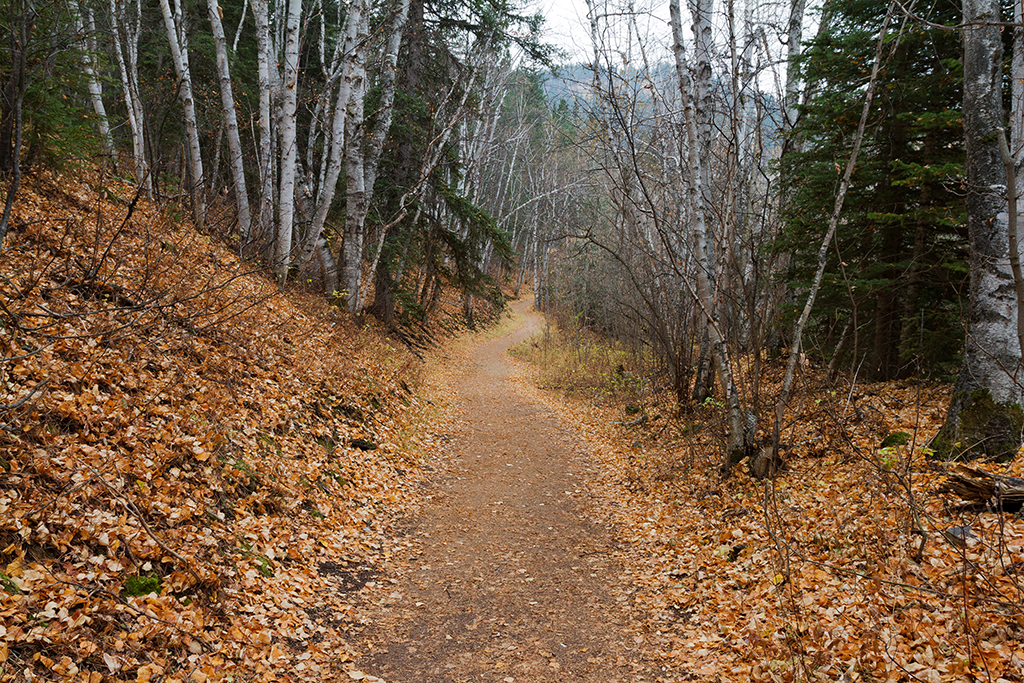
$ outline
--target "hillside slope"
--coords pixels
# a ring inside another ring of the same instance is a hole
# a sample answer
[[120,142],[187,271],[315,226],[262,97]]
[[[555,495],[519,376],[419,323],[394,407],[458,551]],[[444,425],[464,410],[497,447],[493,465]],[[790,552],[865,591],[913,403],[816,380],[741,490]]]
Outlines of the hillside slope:
[[420,466],[412,458],[413,423],[433,408],[407,384],[419,376],[420,362],[370,327],[361,329],[312,294],[284,293],[216,239],[200,234],[136,194],[132,185],[96,174],[78,179],[39,174],[21,191],[0,267],[0,343],[3,347],[0,456],[0,680],[219,680],[229,675],[250,680],[319,679],[346,664],[345,632],[357,627],[345,594],[371,580],[389,521],[408,503]]

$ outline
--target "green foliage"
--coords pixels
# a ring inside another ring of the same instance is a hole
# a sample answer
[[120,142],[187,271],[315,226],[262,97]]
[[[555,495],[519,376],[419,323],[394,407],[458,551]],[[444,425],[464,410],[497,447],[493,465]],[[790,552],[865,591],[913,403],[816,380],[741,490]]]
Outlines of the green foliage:
[[[966,273],[965,206],[960,186],[964,156],[960,118],[960,46],[958,32],[912,23],[893,24],[862,148],[818,298],[818,315],[812,322],[812,337],[823,350],[832,351],[848,319],[854,321],[844,347],[848,364],[860,367],[865,378],[886,379],[915,372],[917,360],[926,374],[944,375],[955,365],[962,338],[960,292]],[[785,231],[776,248],[793,254],[791,283],[800,288],[810,281],[863,105],[865,83],[873,62],[875,41],[887,6],[880,0],[836,0],[826,5],[827,25],[809,44],[798,66],[812,91],[782,162],[783,184],[790,188]],[[933,6],[930,22],[952,25],[959,19],[959,6],[946,0]]]
[[1,588],[10,595],[21,595],[22,591],[21,590],[8,575],[1,571],[0,572],[0,588]]
[[[25,170],[38,162],[61,171],[98,151],[100,144],[87,92],[87,81],[81,65],[82,56],[71,20],[64,4],[32,4],[13,0],[4,3],[0,16],[0,38],[5,46],[0,52],[0,79],[5,91],[0,112],[0,139],[5,146],[0,152],[0,170],[12,170],[15,139],[14,123],[20,88],[25,88],[21,103],[22,133],[21,167]],[[25,55],[23,65],[17,58],[19,51],[11,48],[17,43]]]

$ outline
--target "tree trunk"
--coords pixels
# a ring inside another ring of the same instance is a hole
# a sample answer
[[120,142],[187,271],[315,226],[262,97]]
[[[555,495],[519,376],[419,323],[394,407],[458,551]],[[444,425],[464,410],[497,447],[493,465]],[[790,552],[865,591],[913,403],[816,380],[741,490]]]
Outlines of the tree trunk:
[[789,398],[802,348],[802,335],[812,310],[826,268],[828,251],[835,234],[860,150],[881,67],[886,35],[895,5],[890,2],[879,32],[873,64],[865,94],[865,99],[849,159],[839,186],[826,234],[817,254],[817,268],[801,314],[794,328],[790,354],[775,410],[772,441],[771,458],[779,452],[781,425]]
[[0,139],[0,171],[10,172],[11,177],[0,222],[0,252],[2,252],[13,206],[21,182],[21,153],[23,134],[23,109],[24,99],[28,86],[27,54],[31,37],[34,30],[36,14],[31,2],[26,2],[19,17],[11,16],[10,37],[12,71],[11,78],[4,91],[3,114],[3,134]]
[[[110,1],[111,22],[115,55],[120,74],[132,143],[133,159],[137,184],[145,183],[148,197],[152,198],[153,186],[145,151],[145,134],[143,109],[138,84],[138,40],[141,29],[141,5],[136,1],[136,15],[134,25],[129,24],[125,10],[125,2]],[[122,49],[122,28],[124,32],[125,45]]]
[[806,0],[791,0],[787,36],[787,57],[784,110],[785,115],[784,132],[792,130],[796,123],[800,89],[799,70],[796,65],[796,60],[799,56],[801,51],[802,29],[806,4]]
[[1002,54],[999,1],[995,0],[963,0],[964,91],[963,116],[966,149],[967,197],[970,278],[968,327],[962,364],[945,424],[930,444],[937,456],[946,459],[980,457],[1002,461],[1012,459],[1021,444],[1024,415],[1021,406],[1023,395],[1019,380],[1021,352],[1016,335],[1017,305],[1009,262],[1008,221],[1004,193],[1008,182],[998,143],[1003,120],[1001,72]]
[[670,10],[676,71],[682,101],[688,155],[687,180],[687,192],[689,199],[697,280],[697,302],[707,320],[709,339],[725,401],[728,418],[727,446],[721,470],[726,474],[746,453],[744,422],[727,348],[722,334],[710,276],[711,268],[706,247],[708,243],[702,187],[703,166],[696,114],[690,93],[692,85],[683,44],[679,0],[670,0]]
[[[366,78],[365,47],[360,45],[360,40],[366,37],[362,32],[367,9],[365,0],[355,0],[348,5],[342,54],[342,76],[334,109],[329,139],[325,143],[328,149],[325,155],[327,160],[318,196],[317,208],[312,224],[300,251],[300,263],[305,261],[319,240],[329,212],[333,204],[347,146],[350,142],[345,132],[349,113],[349,102],[355,81],[361,82]],[[344,282],[346,267],[343,256],[341,267]]]
[[180,4],[176,2],[175,14],[172,15],[168,0],[160,0],[166,30],[172,59],[179,82],[178,94],[183,107],[191,177],[190,193],[192,202],[193,218],[198,229],[202,230],[205,222],[205,198],[204,175],[199,136],[198,122],[193,93],[187,48],[179,38],[185,36],[182,20]]
[[90,9],[86,8],[84,12],[79,8],[76,0],[70,0],[69,4],[76,31],[80,37],[82,67],[86,76],[87,88],[90,94],[90,98],[97,120],[97,124],[103,144],[105,154],[112,155],[114,151],[114,147],[102,95],[103,93],[94,62],[96,53],[94,40],[95,30],[95,23]]
[[215,46],[217,67],[220,80],[221,98],[228,144],[240,233],[244,243],[248,243],[252,238],[250,212],[245,177],[241,144],[239,136],[237,119],[228,61],[227,46],[221,18],[222,11],[218,5],[218,0],[208,0],[208,6]]
[[282,284],[286,281],[290,262],[295,206],[295,189],[297,162],[297,136],[296,123],[298,75],[299,34],[302,0],[289,0],[285,30],[285,43],[283,61],[283,91],[280,128],[280,186],[278,202],[278,220],[274,250],[273,270]]
[[[271,44],[269,24],[269,0],[253,0],[253,9],[256,26],[257,48],[257,65],[259,100],[259,163],[260,183],[258,224],[261,240],[271,240],[273,225],[274,192],[275,182],[273,170],[273,136],[271,108],[273,83],[271,77]],[[267,254],[272,257],[273,249],[267,249]]]
[[365,160],[364,153],[364,111],[366,87],[366,37],[368,33],[368,22],[364,12],[360,17],[350,96],[347,104],[345,157],[346,165],[346,213],[343,246],[342,278],[348,310],[356,312],[360,298],[365,215],[368,200],[364,167]]

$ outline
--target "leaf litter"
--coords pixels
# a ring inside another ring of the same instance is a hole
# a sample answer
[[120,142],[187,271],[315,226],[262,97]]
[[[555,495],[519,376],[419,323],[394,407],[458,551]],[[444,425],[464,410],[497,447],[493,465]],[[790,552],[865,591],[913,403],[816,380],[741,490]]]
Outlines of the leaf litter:
[[[310,293],[281,290],[214,238],[183,228],[171,213],[136,197],[133,186],[87,172],[78,181],[39,173],[21,192],[0,275],[3,395],[0,418],[0,679],[88,681],[381,680],[353,664],[378,606],[406,601],[393,568],[408,562],[417,545],[403,529],[435,497],[453,434],[461,431],[449,366],[465,358],[456,346],[441,348],[423,364],[371,326],[360,327]],[[668,400],[650,392],[642,402],[652,419],[625,426],[620,406],[538,390],[531,367],[521,365],[516,386],[522,394],[541,401],[584,441],[592,476],[570,491],[594,524],[613,530],[607,551],[631,588],[623,596],[639,657],[660,672],[657,680],[1021,681],[1024,664],[1021,575],[1024,570],[1024,522],[1016,515],[969,506],[940,490],[945,468],[925,460],[923,443],[942,421],[948,388],[924,384],[862,385],[839,398],[820,387],[806,391],[787,416],[787,468],[772,482],[755,481],[741,470],[724,482],[717,476],[719,411],[712,403],[669,419]],[[556,645],[534,643],[535,654],[557,673]],[[882,438],[899,430],[915,436],[907,445],[880,447]],[[1020,459],[996,472],[1021,476]],[[494,680],[521,680],[495,667]]]

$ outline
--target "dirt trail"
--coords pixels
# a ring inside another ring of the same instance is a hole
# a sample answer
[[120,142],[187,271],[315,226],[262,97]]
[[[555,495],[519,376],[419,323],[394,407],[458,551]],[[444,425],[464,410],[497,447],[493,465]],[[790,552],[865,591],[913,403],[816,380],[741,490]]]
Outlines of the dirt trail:
[[641,660],[640,640],[630,626],[628,611],[632,589],[611,557],[610,532],[587,521],[586,462],[571,433],[560,427],[547,409],[517,392],[509,379],[513,369],[506,350],[539,330],[542,322],[525,301],[514,306],[526,321],[507,335],[480,343],[470,351],[471,365],[457,385],[469,428],[452,443],[453,470],[445,481],[437,483],[438,494],[411,523],[409,556],[399,558],[387,572],[398,581],[390,597],[377,607],[367,634],[373,649],[360,668],[391,683],[583,681],[598,683],[655,681],[656,674]]

